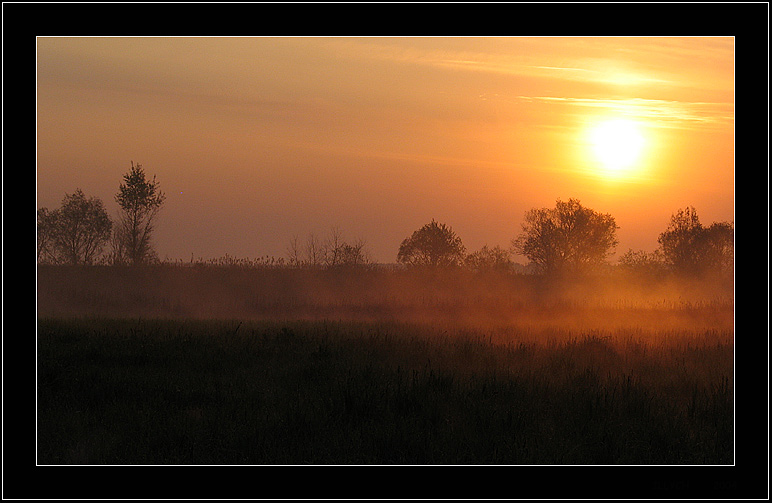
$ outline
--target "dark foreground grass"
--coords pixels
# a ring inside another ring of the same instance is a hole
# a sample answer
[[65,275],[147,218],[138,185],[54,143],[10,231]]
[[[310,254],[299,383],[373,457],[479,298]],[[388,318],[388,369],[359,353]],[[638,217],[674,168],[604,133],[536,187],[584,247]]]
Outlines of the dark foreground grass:
[[732,353],[731,333],[642,334],[634,332],[559,334],[545,342],[475,331],[450,332],[424,326],[392,323],[318,322],[277,322],[39,319],[38,329],[38,464],[731,464],[733,460]]

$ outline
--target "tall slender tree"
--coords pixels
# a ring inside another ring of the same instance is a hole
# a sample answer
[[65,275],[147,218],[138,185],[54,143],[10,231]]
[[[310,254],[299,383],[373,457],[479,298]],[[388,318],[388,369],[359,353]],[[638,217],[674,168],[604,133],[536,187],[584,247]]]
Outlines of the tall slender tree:
[[165,200],[165,194],[161,191],[154,175],[151,181],[147,179],[144,170],[140,164],[134,165],[132,160],[130,170],[123,178],[124,182],[119,185],[119,191],[116,195],[116,200],[120,207],[120,214],[115,236],[115,261],[119,263],[127,263],[135,265],[151,262],[155,255],[151,243],[151,239],[157,215]]

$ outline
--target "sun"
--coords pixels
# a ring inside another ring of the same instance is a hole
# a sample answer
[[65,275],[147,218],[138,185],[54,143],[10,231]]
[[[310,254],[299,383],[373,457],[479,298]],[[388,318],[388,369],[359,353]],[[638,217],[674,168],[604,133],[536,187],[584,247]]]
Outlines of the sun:
[[628,119],[609,119],[598,124],[590,130],[590,144],[597,159],[601,164],[606,176],[622,175],[635,167],[640,158],[641,152],[645,142],[644,138],[637,123]]

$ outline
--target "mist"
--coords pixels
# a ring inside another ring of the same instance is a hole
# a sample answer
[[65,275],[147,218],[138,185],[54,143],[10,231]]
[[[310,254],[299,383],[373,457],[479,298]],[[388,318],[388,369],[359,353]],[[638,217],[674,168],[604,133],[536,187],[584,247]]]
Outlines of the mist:
[[578,331],[596,329],[610,330],[627,327],[672,330],[732,329],[734,304],[732,281],[632,277],[621,273],[561,280],[526,274],[480,273],[463,270],[437,271],[409,270],[380,267],[318,270],[260,267],[160,265],[140,268],[39,266],[38,271],[38,317],[150,317],[180,319],[392,321],[458,328],[482,329],[512,326],[540,331],[566,326]]

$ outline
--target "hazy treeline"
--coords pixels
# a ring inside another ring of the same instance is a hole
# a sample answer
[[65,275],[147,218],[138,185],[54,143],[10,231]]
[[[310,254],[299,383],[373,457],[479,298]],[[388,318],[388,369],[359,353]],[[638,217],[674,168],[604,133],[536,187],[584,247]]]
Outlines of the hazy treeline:
[[[454,269],[460,268],[478,272],[535,273],[564,277],[609,272],[609,259],[616,251],[618,226],[613,216],[583,206],[579,200],[572,198],[567,201],[557,200],[554,207],[534,208],[525,213],[520,232],[512,239],[509,247],[484,245],[480,250],[468,252],[461,237],[448,225],[433,220],[415,231],[400,243],[395,264],[408,268]],[[114,221],[108,216],[100,198],[87,198],[79,188],[73,195],[66,194],[59,209],[39,208],[37,223],[37,258],[39,264],[102,265],[144,265],[161,263],[152,244],[154,227],[165,197],[154,177],[149,181],[141,165],[132,163],[131,170],[126,174],[115,197],[120,207],[119,217]],[[692,206],[673,213],[668,225],[658,237],[659,246],[653,253],[630,250],[620,256],[619,266],[626,271],[660,276],[672,273],[695,277],[727,277],[733,275],[734,255],[734,225],[728,222],[716,222],[704,227]],[[269,268],[330,269],[373,267],[375,263],[364,239],[347,240],[338,227],[332,227],[328,235],[321,237],[311,232],[304,241],[293,235],[286,247],[286,257],[265,256],[257,259],[241,259],[227,255],[219,259],[163,262],[175,264],[216,265]],[[511,258],[519,254],[530,260],[527,268],[515,263]]]

